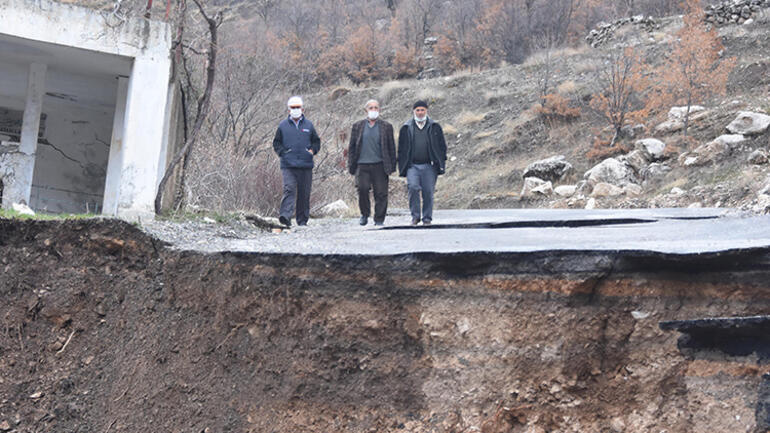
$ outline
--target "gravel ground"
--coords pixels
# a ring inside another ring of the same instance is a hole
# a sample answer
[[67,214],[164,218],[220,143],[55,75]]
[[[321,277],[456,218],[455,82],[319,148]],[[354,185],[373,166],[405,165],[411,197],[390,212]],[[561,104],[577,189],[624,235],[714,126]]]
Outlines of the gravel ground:
[[[271,251],[312,249],[312,246],[322,241],[331,234],[338,234],[347,232],[354,233],[376,229],[371,218],[367,226],[360,226],[357,218],[321,218],[311,219],[307,226],[301,227],[294,225],[289,229],[280,228],[276,218],[266,218],[263,222],[270,223],[270,227],[260,227],[242,217],[222,222],[196,220],[188,221],[154,221],[143,223],[142,228],[149,234],[171,245],[171,249],[208,252],[227,251],[243,251],[245,241],[252,251]],[[389,211],[385,226],[409,225],[410,218],[405,210]]]

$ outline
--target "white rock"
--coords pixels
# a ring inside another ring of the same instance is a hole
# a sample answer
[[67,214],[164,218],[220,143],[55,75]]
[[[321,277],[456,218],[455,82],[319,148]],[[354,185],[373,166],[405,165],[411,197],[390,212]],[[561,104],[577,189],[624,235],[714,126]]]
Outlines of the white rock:
[[629,196],[640,196],[643,190],[641,186],[634,184],[627,184],[623,189],[624,193]]
[[665,176],[671,169],[668,165],[659,163],[652,163],[642,171],[641,176],[646,180],[650,180],[656,178]]
[[349,209],[349,206],[342,200],[338,200],[324,206],[320,209],[318,213],[322,216],[335,217],[341,217],[345,215]]
[[213,219],[209,217],[204,217],[202,221],[208,224],[213,224],[217,222]]
[[694,202],[687,206],[689,208],[701,208],[703,207],[702,203],[698,202]]
[[678,131],[684,128],[684,122],[677,120],[669,120],[663,122],[659,124],[655,127],[655,131],[662,134],[670,134]]
[[757,149],[750,154],[748,158],[748,162],[752,164],[759,165],[768,164],[768,156],[767,152],[763,149]]
[[470,322],[467,318],[463,317],[456,324],[458,331],[461,335],[465,334],[471,329]]
[[544,180],[556,181],[562,179],[572,171],[573,167],[570,163],[566,161],[564,155],[556,155],[543,160],[535,161],[527,166],[522,176],[523,178],[532,177],[538,178]]
[[761,213],[767,213],[770,208],[770,195],[764,194],[759,194],[757,198],[757,202],[752,209],[754,212]]
[[[670,109],[668,113],[668,120],[676,120],[683,121],[687,112],[687,106],[675,106]],[[706,109],[702,106],[694,105],[689,109],[690,119],[693,119],[693,114],[695,113],[702,112]]]
[[680,196],[685,194],[685,191],[678,187],[674,187],[670,190],[669,194],[673,196]]
[[726,134],[718,137],[711,142],[714,143],[718,143],[723,144],[733,149],[739,144],[747,140],[743,134]]
[[638,140],[635,144],[635,148],[645,150],[650,156],[654,160],[659,160],[663,158],[663,154],[666,144],[660,140],[653,138],[648,138],[646,139]]
[[629,183],[638,183],[633,169],[628,165],[614,158],[607,158],[586,172],[584,178],[594,183],[606,182],[614,185],[623,186]]
[[617,158],[620,162],[624,163],[629,166],[637,173],[641,173],[650,161],[650,156],[645,150],[641,149],[637,149],[625,155],[623,155]]
[[639,320],[645,319],[649,317],[651,313],[647,312],[637,311],[632,311],[631,314],[634,319]]
[[577,189],[577,185],[561,185],[554,188],[554,192],[558,195],[564,197],[570,197],[574,195]]
[[740,112],[736,118],[727,127],[728,131],[734,134],[750,135],[763,134],[770,126],[770,116],[761,113],[751,112]]
[[27,215],[31,216],[35,215],[35,212],[29,207],[25,204],[21,203],[13,203],[12,205],[12,209],[22,215]]
[[624,190],[617,186],[604,182],[600,182],[595,185],[591,194],[592,197],[615,197],[623,194]]
[[689,156],[685,158],[683,165],[686,166],[693,166],[698,164],[698,158],[694,156]]
[[754,19],[752,18],[750,18],[746,20],[743,24],[743,25],[747,26],[752,24],[754,23]]
[[589,210],[594,209],[596,208],[597,204],[597,203],[595,198],[591,198],[586,202],[585,207],[585,209]]
[[549,181],[547,182],[536,177],[528,177],[524,179],[524,184],[520,195],[523,198],[529,198],[547,196],[553,193],[552,183]]

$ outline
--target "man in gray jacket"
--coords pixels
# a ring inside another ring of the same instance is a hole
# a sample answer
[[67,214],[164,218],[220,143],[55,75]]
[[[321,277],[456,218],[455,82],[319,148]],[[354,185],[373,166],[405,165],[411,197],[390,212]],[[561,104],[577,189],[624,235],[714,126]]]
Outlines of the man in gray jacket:
[[[432,224],[433,200],[437,176],[445,173],[446,154],[447,149],[443,131],[439,123],[428,117],[428,105],[425,101],[419,100],[413,106],[413,118],[407,121],[400,129],[398,147],[398,163],[400,177],[407,177],[409,206],[412,219],[410,224],[417,225],[422,218],[423,225]],[[420,202],[422,196],[422,207]]]
[[373,189],[375,205],[374,218],[375,225],[383,225],[387,211],[389,175],[395,171],[396,161],[395,145],[392,125],[379,117],[380,109],[378,101],[374,100],[368,100],[365,105],[366,118],[355,123],[352,127],[348,151],[348,168],[350,173],[356,176],[356,185],[358,193],[361,216],[359,221],[359,225],[366,225],[371,212],[371,207],[368,190]]

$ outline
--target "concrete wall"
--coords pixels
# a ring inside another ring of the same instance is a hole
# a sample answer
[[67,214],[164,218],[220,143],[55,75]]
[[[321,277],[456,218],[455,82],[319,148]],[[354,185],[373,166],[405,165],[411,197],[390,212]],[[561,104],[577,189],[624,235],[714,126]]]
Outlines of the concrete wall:
[[[174,120],[170,85],[171,63],[171,27],[164,23],[133,18],[122,21],[110,14],[44,0],[0,0],[0,68],[24,72],[32,62],[45,64],[48,70],[43,111],[48,116],[46,138],[62,152],[50,146],[38,146],[35,181],[39,182],[33,206],[43,209],[58,211],[68,210],[76,205],[55,205],[59,200],[87,203],[100,202],[97,197],[103,194],[106,213],[134,220],[154,217],[153,203],[159,181],[165,170],[170,135],[168,131]],[[21,103],[23,110],[25,98],[12,90],[26,88],[26,76],[10,72],[6,78],[0,69],[0,94],[5,104]],[[119,99],[117,79],[125,76],[127,90]],[[112,124],[123,124],[122,131],[112,132]],[[110,143],[111,151],[102,141]],[[77,192],[58,191],[71,189]]]
[[[114,109],[114,101],[117,79],[109,76],[91,77],[69,73],[62,71],[52,70],[47,73],[46,94],[43,101],[43,112],[45,116],[45,132],[36,149],[32,187],[29,206],[38,211],[77,213],[94,212],[101,208]],[[24,93],[27,73],[25,65],[0,62],[0,107],[24,111]]]

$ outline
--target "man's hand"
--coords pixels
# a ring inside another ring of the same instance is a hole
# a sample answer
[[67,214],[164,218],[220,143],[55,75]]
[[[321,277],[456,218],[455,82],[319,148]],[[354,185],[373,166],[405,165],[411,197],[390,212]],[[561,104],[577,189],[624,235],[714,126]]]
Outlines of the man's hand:
[[307,149],[308,152],[312,155],[314,155],[312,150],[311,149]]

